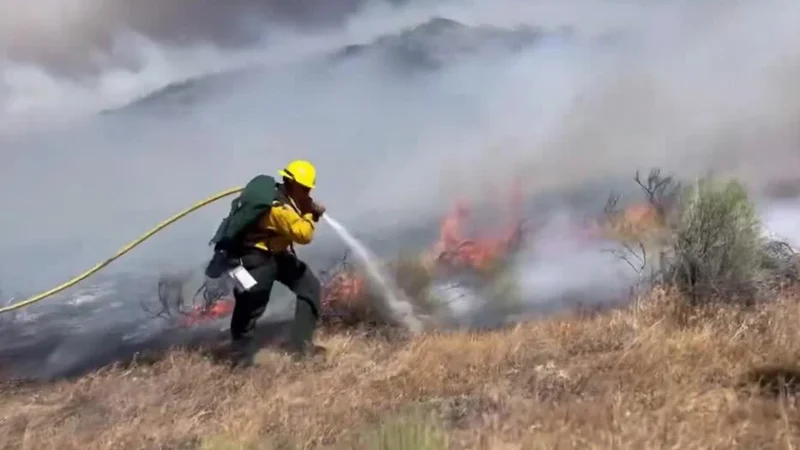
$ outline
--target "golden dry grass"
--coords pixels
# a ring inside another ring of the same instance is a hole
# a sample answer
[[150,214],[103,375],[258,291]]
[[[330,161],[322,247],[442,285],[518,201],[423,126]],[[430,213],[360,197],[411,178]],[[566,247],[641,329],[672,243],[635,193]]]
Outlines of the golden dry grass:
[[800,418],[794,393],[800,342],[800,305],[790,296],[750,312],[731,308],[687,315],[680,312],[665,294],[654,294],[640,307],[589,316],[565,315],[501,331],[478,334],[427,334],[412,339],[366,338],[356,333],[321,337],[329,352],[324,359],[295,364],[277,353],[263,352],[259,367],[236,373],[198,353],[176,351],[155,364],[104,370],[76,381],[34,386],[4,386],[0,408],[0,449],[297,449],[301,448],[394,449],[641,449],[666,448],[695,449],[792,449],[800,446]]

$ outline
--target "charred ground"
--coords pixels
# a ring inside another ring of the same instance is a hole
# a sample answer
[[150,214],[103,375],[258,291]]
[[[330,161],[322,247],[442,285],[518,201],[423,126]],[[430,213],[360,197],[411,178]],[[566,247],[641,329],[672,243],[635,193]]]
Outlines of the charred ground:
[[[747,195],[736,182],[705,180],[699,185],[682,188],[678,196],[648,196],[647,207],[665,206],[663,215],[608,213],[619,220],[608,227],[628,249],[655,247],[655,236],[665,237],[658,276],[649,276],[625,308],[603,311],[579,309],[489,331],[429,331],[413,337],[391,326],[324,329],[320,341],[330,349],[325,357],[297,364],[270,348],[260,353],[258,368],[235,372],[219,361],[219,347],[191,345],[153,353],[70,380],[55,382],[6,382],[2,387],[0,429],[9,448],[97,448],[201,448],[208,449],[347,448],[420,449],[469,448],[793,448],[800,443],[796,397],[800,368],[796,364],[799,348],[794,318],[798,314],[797,259],[792,252],[774,253],[775,242],[760,236]],[[707,245],[723,235],[726,244],[709,252]],[[702,259],[692,251],[705,248]]]

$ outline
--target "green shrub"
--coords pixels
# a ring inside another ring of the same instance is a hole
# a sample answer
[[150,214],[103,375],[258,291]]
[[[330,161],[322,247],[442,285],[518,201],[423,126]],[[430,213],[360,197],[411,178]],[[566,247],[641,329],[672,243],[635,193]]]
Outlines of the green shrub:
[[676,289],[694,306],[715,301],[750,304],[788,283],[798,281],[798,266],[796,254],[787,243],[763,237],[758,213],[744,186],[736,180],[722,180],[709,177],[701,178],[692,186],[676,184],[671,177],[662,177],[657,169],[651,172],[646,185],[636,178],[645,191],[648,199],[664,217],[666,228],[665,238],[658,242],[659,259],[653,262],[657,267],[652,281]]
[[752,302],[757,297],[764,252],[764,240],[761,236],[761,228],[757,213],[744,187],[736,181],[721,182],[709,178],[699,180],[697,184],[684,190],[672,226],[673,233],[665,279],[694,303],[704,299]]

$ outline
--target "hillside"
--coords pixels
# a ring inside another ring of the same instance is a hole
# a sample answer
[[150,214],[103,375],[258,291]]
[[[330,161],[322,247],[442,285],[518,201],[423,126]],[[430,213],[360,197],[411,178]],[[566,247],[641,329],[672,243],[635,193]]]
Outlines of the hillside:
[[[592,233],[613,234],[621,245],[619,256],[636,266],[637,247],[657,258],[652,276],[644,274],[628,305],[620,309],[576,306],[563,312],[490,331],[445,331],[434,321],[421,335],[409,335],[370,312],[371,290],[339,289],[337,301],[322,302],[333,310],[347,306],[361,318],[345,327],[325,320],[319,341],[329,349],[324,357],[296,364],[267,343],[255,368],[234,371],[220,361],[222,343],[142,354],[133,361],[62,381],[5,382],[0,389],[0,433],[3,449],[297,449],[322,448],[381,449],[508,449],[793,448],[800,443],[800,418],[795,401],[800,382],[796,318],[800,312],[800,258],[787,244],[762,235],[762,226],[745,188],[737,181],[707,178],[685,186],[655,170],[641,183],[649,201],[617,209],[613,200],[606,207],[607,220],[595,223]],[[421,266],[408,266],[394,275],[419,309],[436,299],[435,283],[418,276]],[[501,288],[477,314],[490,314],[492,305],[505,302],[506,314],[532,300]],[[516,284],[530,272],[506,271],[501,264],[484,274],[492,285]],[[478,239],[450,257],[462,263],[501,241]],[[356,269],[346,269],[339,279],[343,288],[362,278]],[[265,339],[280,338],[280,326],[266,324]],[[443,233],[456,223],[444,220]],[[534,290],[524,295],[544,296]]]
[[598,449],[699,448],[793,448],[800,443],[800,430],[794,395],[797,354],[800,350],[795,319],[800,312],[795,296],[787,294],[779,301],[748,311],[732,307],[687,317],[677,313],[675,299],[657,292],[638,307],[593,316],[572,314],[483,334],[427,334],[411,339],[394,336],[369,336],[356,332],[323,337],[331,352],[323,359],[297,365],[266,349],[260,356],[262,366],[234,374],[202,353],[177,351],[160,360],[101,371],[76,381],[49,385],[3,386],[0,407],[0,435],[6,439],[3,448],[41,449],[202,448],[210,449],[345,448],[427,449],[452,448],[594,448]]
[[[350,44],[321,55],[315,54],[298,62],[304,71],[325,72],[345,64],[373,60],[383,62],[387,69],[398,74],[408,76],[439,70],[463,60],[480,56],[512,54],[538,45],[559,43],[564,45],[575,39],[570,29],[541,29],[527,26],[512,28],[488,26],[470,26],[444,17],[433,17],[425,22],[374,38],[366,42]],[[276,76],[276,68],[252,63],[243,67],[232,68],[172,83],[120,107],[102,111],[102,114],[121,114],[135,112],[157,112],[191,110],[199,103],[217,101],[220,93],[228,92],[245,82],[265,82]],[[605,43],[611,37],[599,36],[598,45]]]

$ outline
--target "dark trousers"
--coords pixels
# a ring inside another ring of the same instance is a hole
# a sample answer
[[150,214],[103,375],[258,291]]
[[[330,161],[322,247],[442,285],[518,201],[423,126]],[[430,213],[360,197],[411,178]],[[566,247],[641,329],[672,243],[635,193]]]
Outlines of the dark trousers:
[[283,252],[274,254],[263,251],[254,250],[242,258],[242,264],[258,283],[247,292],[234,292],[235,302],[230,329],[235,346],[248,348],[253,351],[253,337],[257,319],[262,316],[269,302],[273,284],[276,280],[288,287],[297,297],[294,319],[289,342],[290,350],[300,352],[308,348],[312,341],[320,309],[321,286],[319,281],[310,269],[291,252]]

